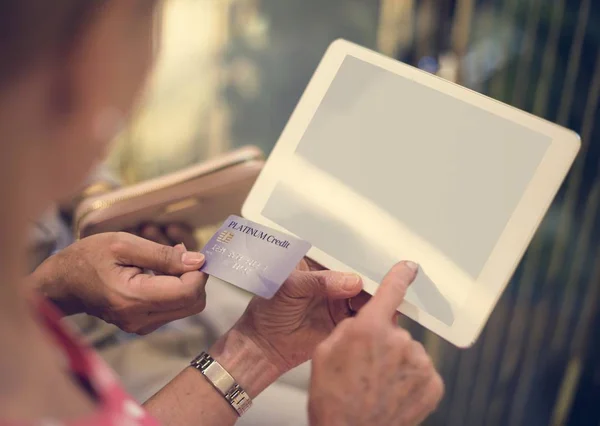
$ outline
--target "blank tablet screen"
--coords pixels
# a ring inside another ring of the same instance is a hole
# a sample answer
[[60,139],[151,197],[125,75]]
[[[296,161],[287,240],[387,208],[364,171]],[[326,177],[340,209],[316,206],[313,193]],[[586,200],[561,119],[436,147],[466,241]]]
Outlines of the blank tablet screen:
[[[391,215],[450,259],[467,274],[476,279],[508,222],[551,142],[550,138],[465,102],[348,55],[339,70],[298,145],[296,154],[321,171],[341,182]],[[304,203],[288,189],[277,184],[263,211],[263,215],[374,280],[379,281],[394,259],[366,264],[361,250],[343,230],[337,229],[335,223],[327,223],[327,215]]]

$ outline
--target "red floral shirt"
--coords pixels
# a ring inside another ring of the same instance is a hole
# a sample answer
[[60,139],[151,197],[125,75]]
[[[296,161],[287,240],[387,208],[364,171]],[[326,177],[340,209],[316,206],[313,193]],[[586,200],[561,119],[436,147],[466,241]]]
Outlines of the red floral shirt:
[[[149,415],[138,403],[128,396],[111,370],[105,363],[98,354],[84,344],[77,338],[75,333],[68,329],[61,320],[61,315],[53,305],[46,300],[41,300],[37,307],[41,319],[63,353],[73,374],[79,381],[83,387],[96,397],[97,403],[97,411],[90,416],[73,421],[64,422],[56,419],[42,419],[34,424],[41,426],[158,426],[158,422]],[[12,426],[31,426],[31,423],[11,423]]]

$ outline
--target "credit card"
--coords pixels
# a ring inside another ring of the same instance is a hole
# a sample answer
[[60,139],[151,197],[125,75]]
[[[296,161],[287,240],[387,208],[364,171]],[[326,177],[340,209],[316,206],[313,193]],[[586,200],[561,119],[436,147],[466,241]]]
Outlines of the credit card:
[[273,297],[311,247],[308,242],[232,214],[225,222],[201,251],[206,259],[202,271],[207,274],[220,279],[264,298],[269,299]]

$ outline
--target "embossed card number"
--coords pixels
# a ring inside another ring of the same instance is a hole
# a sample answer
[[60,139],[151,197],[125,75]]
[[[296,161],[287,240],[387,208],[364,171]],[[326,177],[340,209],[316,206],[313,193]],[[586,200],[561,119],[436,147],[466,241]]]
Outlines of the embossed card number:
[[202,252],[206,257],[206,262],[202,271],[212,276],[251,292],[264,298],[269,298],[273,297],[311,247],[310,243],[237,216],[232,215],[225,222],[204,248]]

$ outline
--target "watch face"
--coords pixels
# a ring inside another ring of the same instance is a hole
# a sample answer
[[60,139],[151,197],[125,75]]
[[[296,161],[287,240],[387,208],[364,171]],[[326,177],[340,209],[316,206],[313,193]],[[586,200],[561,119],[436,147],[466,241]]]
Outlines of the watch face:
[[223,395],[226,400],[240,417],[252,406],[252,401],[249,395],[236,383],[234,378],[216,361],[207,353],[203,352],[190,363],[190,365],[200,371],[214,387],[217,390]]

